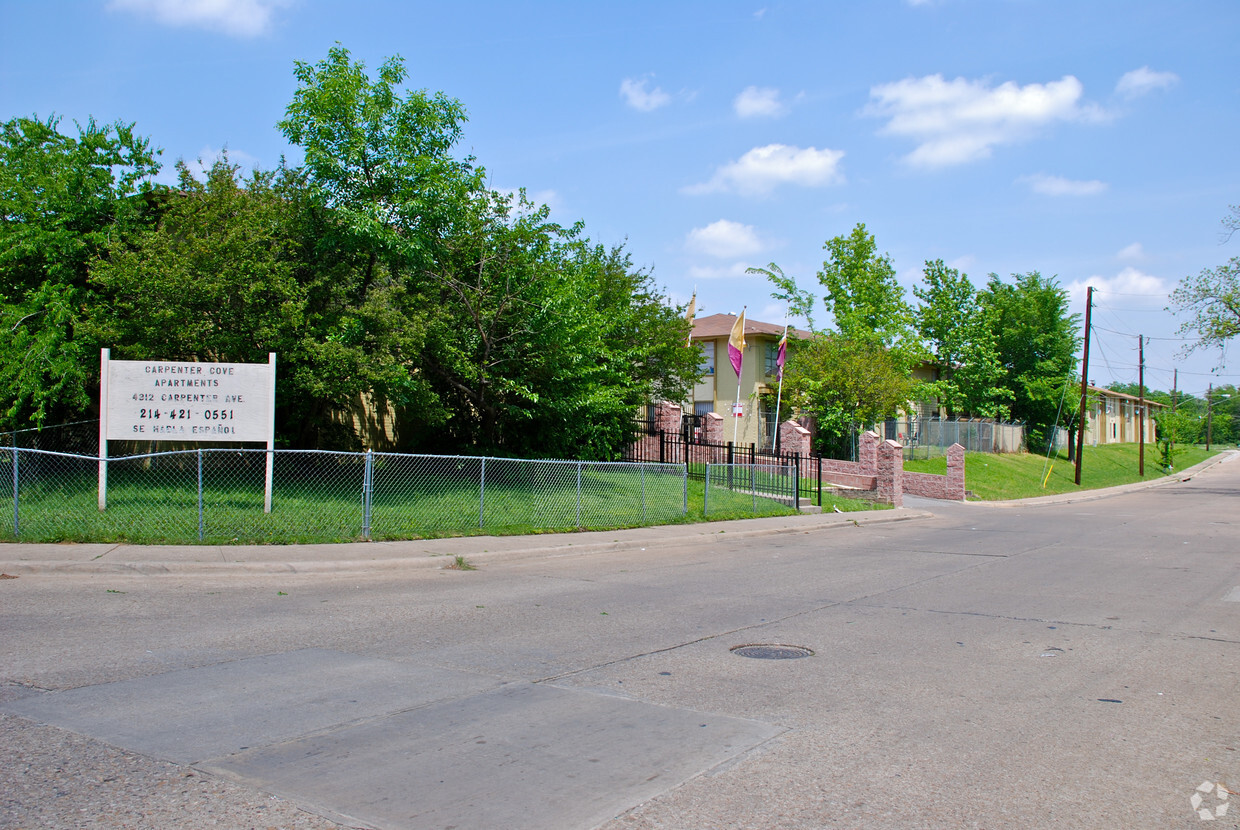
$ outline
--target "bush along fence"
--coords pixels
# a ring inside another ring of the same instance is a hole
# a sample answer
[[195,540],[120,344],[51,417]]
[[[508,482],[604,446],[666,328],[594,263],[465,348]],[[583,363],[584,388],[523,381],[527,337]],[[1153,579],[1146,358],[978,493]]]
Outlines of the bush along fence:
[[98,479],[100,460],[96,456],[0,446],[0,539],[35,541],[113,541],[194,543],[289,542],[400,539],[499,531],[530,531],[633,526],[679,521],[700,504],[704,515],[751,515],[785,511],[777,490],[792,486],[762,465],[719,465],[709,500],[680,464],[568,461],[285,450],[273,450],[274,484],[271,513],[264,513],[266,449],[195,449],[108,458],[107,463],[107,508],[99,510]]
[[[882,502],[897,507],[902,506],[904,494],[947,500],[964,500],[966,496],[964,472],[964,447],[958,443],[947,448],[947,475],[905,472],[903,468],[904,449],[898,441],[882,439],[874,430],[862,434],[858,442],[858,461],[825,458],[811,453],[810,432],[792,420],[779,425],[779,453],[760,450],[754,445],[737,445],[722,442],[724,417],[716,413],[705,414],[700,436],[686,436],[679,428],[680,407],[666,402],[656,407],[655,417],[626,449],[625,460],[683,464],[688,478],[704,479],[708,463],[761,465],[790,471],[784,475],[796,483],[783,494],[792,505],[822,505],[824,494]],[[712,481],[718,476],[712,469]]]

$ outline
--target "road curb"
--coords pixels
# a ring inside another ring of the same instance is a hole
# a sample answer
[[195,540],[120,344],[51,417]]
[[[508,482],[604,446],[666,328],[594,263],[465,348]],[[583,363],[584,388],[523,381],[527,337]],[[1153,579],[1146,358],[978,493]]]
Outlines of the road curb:
[[[899,509],[886,511],[813,515],[813,521],[792,521],[755,527],[754,522],[772,522],[768,519],[737,520],[689,525],[667,525],[616,531],[591,531],[617,537],[607,541],[573,542],[574,534],[556,534],[558,544],[525,545],[521,542],[545,541],[549,537],[514,537],[476,536],[389,543],[351,543],[319,546],[329,555],[333,548],[384,546],[417,546],[420,551],[375,558],[316,558],[299,560],[235,561],[197,559],[181,560],[129,560],[7,559],[0,562],[0,572],[11,576],[40,575],[60,575],[163,576],[248,574],[252,575],[379,574],[424,569],[447,569],[457,556],[465,556],[471,565],[571,556],[581,556],[657,546],[674,542],[679,546],[709,545],[721,534],[741,539],[894,523],[930,518],[936,515],[924,510]],[[210,556],[214,551],[228,552],[228,546],[175,546],[177,552]],[[266,552],[280,550],[277,546],[244,546],[233,550]]]

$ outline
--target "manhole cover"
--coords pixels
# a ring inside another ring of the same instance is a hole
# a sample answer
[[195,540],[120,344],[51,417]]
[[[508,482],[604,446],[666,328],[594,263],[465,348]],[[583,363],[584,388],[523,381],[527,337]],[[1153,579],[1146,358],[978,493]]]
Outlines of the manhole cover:
[[781,644],[750,644],[731,647],[730,652],[745,657],[759,659],[794,659],[814,656],[814,651],[805,647]]

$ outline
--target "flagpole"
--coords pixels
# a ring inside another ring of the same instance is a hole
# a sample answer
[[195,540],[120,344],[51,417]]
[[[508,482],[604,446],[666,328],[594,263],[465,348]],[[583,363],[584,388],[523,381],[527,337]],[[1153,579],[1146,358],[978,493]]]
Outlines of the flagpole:
[[[743,307],[740,317],[734,327],[733,333],[729,340],[729,346],[737,349],[739,358],[734,366],[737,378],[737,392],[736,403],[733,410],[734,428],[734,435],[733,446],[735,446],[738,438],[739,421],[737,410],[740,406],[740,402],[743,372],[743,361],[746,344],[744,336],[745,314],[747,307]],[[737,338],[739,328],[739,347],[734,342]]]
[[[772,444],[772,453],[776,452],[779,427],[779,415],[782,396],[782,387],[784,372],[784,363],[781,358],[778,362],[778,367],[779,381],[777,395],[777,404],[775,412],[775,427],[773,431]],[[785,321],[785,329],[779,349],[786,349],[788,326],[788,315],[786,310]]]

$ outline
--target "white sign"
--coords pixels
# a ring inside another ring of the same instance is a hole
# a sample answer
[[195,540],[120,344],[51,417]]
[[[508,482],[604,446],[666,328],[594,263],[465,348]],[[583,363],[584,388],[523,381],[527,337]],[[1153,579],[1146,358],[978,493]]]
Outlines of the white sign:
[[271,434],[274,397],[274,364],[256,364],[107,360],[106,440],[188,441],[195,442],[228,441],[267,442]]
[[740,418],[744,416],[744,403],[734,403],[732,406],[732,412],[735,417]]
[[268,364],[110,360],[110,349],[102,348],[101,360],[98,505],[101,512],[107,505],[108,440],[188,441],[193,442],[228,441],[266,442],[266,462],[264,512],[271,513],[274,449],[274,417],[276,354],[270,352]]

